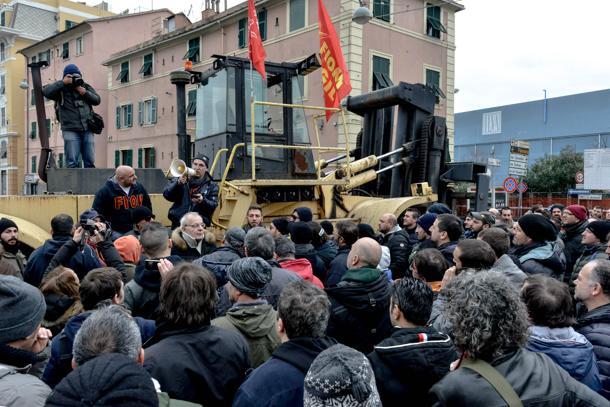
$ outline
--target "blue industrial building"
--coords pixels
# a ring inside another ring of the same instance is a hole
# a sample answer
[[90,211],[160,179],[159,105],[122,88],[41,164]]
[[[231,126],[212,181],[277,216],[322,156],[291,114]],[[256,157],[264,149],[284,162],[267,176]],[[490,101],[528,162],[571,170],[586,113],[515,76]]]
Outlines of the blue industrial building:
[[501,186],[503,181],[509,174],[509,164],[510,146],[512,140],[528,141],[530,145],[529,166],[546,154],[558,154],[564,146],[571,145],[579,152],[589,149],[610,147],[610,89],[483,109],[455,114],[455,143],[454,160],[487,163],[489,157],[500,160],[500,167],[491,167],[493,186]]

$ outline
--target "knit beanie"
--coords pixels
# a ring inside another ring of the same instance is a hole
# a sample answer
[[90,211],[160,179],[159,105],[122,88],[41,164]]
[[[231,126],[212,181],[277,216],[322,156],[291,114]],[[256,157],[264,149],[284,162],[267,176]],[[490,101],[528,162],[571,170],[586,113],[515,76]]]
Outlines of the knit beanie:
[[193,161],[196,160],[200,160],[204,162],[205,163],[206,167],[209,167],[209,158],[205,155],[201,154],[197,154],[193,159]]
[[272,275],[272,271],[271,267],[266,261],[259,257],[248,257],[236,260],[228,268],[227,272],[229,280],[236,289],[245,294],[259,296],[263,293],[267,284],[271,281]]
[[319,223],[322,228],[326,233],[326,234],[330,236],[333,235],[334,229],[333,224],[329,221],[325,220]]
[[565,210],[567,210],[571,212],[579,221],[583,221],[587,219],[588,216],[586,208],[580,205],[571,205],[565,208]]
[[443,214],[452,214],[452,212],[450,208],[446,205],[441,203],[435,203],[431,205],[427,208],[427,213],[433,213],[438,215]]
[[377,237],[372,226],[368,224],[362,223],[358,223],[358,228],[359,238],[368,237],[377,240]]
[[272,220],[272,223],[279,232],[283,235],[287,235],[291,232],[289,232],[289,228],[290,222],[285,218],[277,218]]
[[307,207],[299,207],[294,210],[298,214],[300,222],[308,222],[312,221],[313,217],[313,215],[311,209]]
[[528,237],[537,242],[555,241],[557,236],[557,231],[552,222],[545,217],[539,214],[527,214],[518,219],[518,223],[522,230]]
[[313,232],[311,228],[308,223],[302,222],[293,222],[290,226],[290,236],[292,241],[296,244],[307,244],[311,243],[313,236]]
[[0,234],[4,232],[5,230],[9,228],[14,227],[18,229],[18,227],[16,223],[10,219],[6,218],[1,218],[0,221]]
[[49,407],[104,406],[159,406],[157,394],[150,374],[134,360],[124,355],[115,353],[110,353],[95,357],[68,374],[54,389],[47,400],[45,406]]
[[334,406],[367,407],[373,407],[382,406],[375,382],[375,377],[368,359],[360,352],[341,344],[337,344],[321,352],[315,359],[308,370],[304,383],[304,407]]
[[231,247],[236,248],[243,248],[244,244],[246,233],[241,227],[234,227],[229,229],[225,233],[224,239],[226,246],[227,244]]
[[433,213],[426,213],[418,218],[416,222],[425,232],[428,235],[430,235],[430,228],[435,221],[437,217],[437,214]]
[[138,264],[141,255],[142,247],[139,240],[135,236],[131,235],[126,235],[128,236],[123,236],[114,241],[114,245],[121,257],[124,262],[134,264]]
[[136,224],[143,220],[149,220],[154,218],[155,217],[151,210],[147,207],[145,206],[141,206],[134,208],[132,211],[132,224]]
[[36,330],[41,323],[45,314],[46,308],[45,300],[43,295],[39,289],[15,277],[0,275],[0,312],[2,316],[0,319],[0,344],[4,344],[28,337]]
[[74,64],[70,64],[64,67],[63,74],[64,77],[69,74],[76,74],[81,75],[81,72],[78,67]]
[[610,232],[610,221],[597,220],[589,223],[587,227],[600,241],[601,243],[605,243],[608,241],[607,237]]

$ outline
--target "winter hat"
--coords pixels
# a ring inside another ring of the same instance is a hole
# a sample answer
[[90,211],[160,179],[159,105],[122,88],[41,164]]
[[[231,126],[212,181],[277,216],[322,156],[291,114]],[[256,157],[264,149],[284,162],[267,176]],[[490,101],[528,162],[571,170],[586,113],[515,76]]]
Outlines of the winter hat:
[[271,267],[266,261],[259,257],[249,257],[236,260],[230,265],[227,271],[229,280],[236,289],[245,294],[257,296],[261,295],[264,291],[267,284],[271,281],[272,275],[272,271]]
[[554,204],[550,206],[549,211],[552,213],[553,210],[557,208],[561,210],[562,212],[565,207],[564,205],[560,204]]
[[139,240],[134,236],[130,235],[120,237],[114,241],[114,245],[120,255],[122,260],[125,262],[133,264],[138,264],[141,255],[142,247]]
[[196,160],[200,160],[204,162],[205,163],[206,167],[209,167],[209,158],[205,155],[201,154],[197,154],[193,159],[193,161]]
[[6,218],[1,218],[0,221],[0,234],[4,232],[5,230],[9,228],[14,227],[18,229],[18,227],[16,223],[10,219]]
[[610,232],[610,221],[597,220],[588,224],[587,228],[603,243],[607,243],[607,237]]
[[452,214],[452,212],[450,208],[446,205],[441,203],[435,203],[431,205],[427,208],[427,213],[433,213],[438,215],[443,214]]
[[95,357],[68,374],[54,389],[47,400],[45,406],[55,407],[88,406],[153,406],[157,407],[159,403],[156,391],[150,374],[133,359],[121,354],[111,353]]
[[303,222],[293,222],[290,227],[290,236],[292,241],[296,244],[310,244],[313,238],[313,233],[311,227],[307,223]]
[[313,217],[313,215],[311,209],[307,207],[299,207],[294,210],[294,212],[297,212],[300,221],[303,222],[308,222],[312,221]]
[[0,344],[4,344],[28,337],[35,331],[43,320],[46,309],[46,305],[44,297],[39,289],[15,277],[0,275],[0,312],[3,316],[0,319]]
[[359,238],[368,237],[377,240],[377,237],[371,225],[363,223],[358,223],[358,228]]
[[494,215],[490,212],[485,211],[483,212],[474,212],[474,211],[470,213],[472,218],[479,220],[480,220],[485,224],[490,225],[494,225],[496,220]]
[[246,233],[241,227],[233,227],[228,229],[224,237],[224,241],[230,246],[236,248],[240,248],[244,246],[244,244]]
[[518,219],[518,224],[526,235],[533,240],[539,242],[552,241],[556,240],[557,231],[552,222],[545,217],[539,214],[527,214]]
[[145,206],[141,206],[134,208],[132,211],[132,220],[133,224],[136,224],[143,220],[148,220],[153,219],[156,217],[155,216],[149,208]]
[[66,66],[65,66],[63,71],[63,75],[64,77],[69,74],[75,74],[82,75],[81,72],[78,67],[74,64],[70,64]]
[[290,233],[289,228],[290,222],[285,218],[277,218],[273,220],[272,219],[272,223],[279,232],[283,235],[287,235]]
[[571,205],[569,206],[564,209],[569,211],[580,221],[587,220],[588,216],[586,208],[580,205]]
[[353,349],[341,344],[337,344],[320,353],[311,364],[304,381],[304,407],[339,406],[354,406],[373,407],[382,406],[375,382],[375,377],[370,364],[365,355]]
[[430,235],[430,228],[436,219],[438,214],[434,213],[426,213],[418,218],[416,222],[425,232],[428,235]]
[[320,221],[320,225],[327,235],[331,236],[333,233],[334,229],[333,224],[329,221],[325,220],[321,222]]
[[95,220],[95,218],[103,218],[97,211],[91,208],[90,208],[81,213],[79,219],[80,223],[86,223],[87,220]]

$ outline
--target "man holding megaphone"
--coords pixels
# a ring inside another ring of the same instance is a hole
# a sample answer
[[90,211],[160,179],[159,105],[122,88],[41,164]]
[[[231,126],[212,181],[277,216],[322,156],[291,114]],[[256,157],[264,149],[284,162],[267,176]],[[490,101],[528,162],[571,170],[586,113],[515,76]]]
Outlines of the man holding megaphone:
[[168,217],[172,223],[172,230],[180,225],[180,219],[188,212],[198,212],[202,218],[204,223],[208,226],[211,224],[211,218],[214,211],[217,206],[218,188],[208,171],[209,158],[203,155],[197,155],[192,162],[192,168],[188,168],[183,162],[172,163],[170,171],[175,177],[164,189],[163,196],[173,204],[168,213]]

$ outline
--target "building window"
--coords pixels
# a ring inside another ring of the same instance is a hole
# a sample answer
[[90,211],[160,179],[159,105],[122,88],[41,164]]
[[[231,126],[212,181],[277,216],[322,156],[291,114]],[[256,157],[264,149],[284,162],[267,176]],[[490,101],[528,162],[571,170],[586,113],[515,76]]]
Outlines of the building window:
[[127,83],[129,80],[129,61],[124,61],[126,62],[121,63],[121,66],[120,71],[116,79],[118,81],[121,83]]
[[483,113],[482,118],[482,135],[501,134],[502,130],[502,111],[495,111],[493,112]]
[[132,104],[124,104],[126,105],[116,106],[116,112],[115,123],[117,129],[126,128],[132,127]]
[[197,95],[197,91],[198,90],[194,89],[188,92],[188,102],[186,110],[188,118],[189,117],[196,116]]
[[75,53],[76,55],[80,55],[83,54],[83,37],[77,37],[75,41]]
[[0,110],[0,126],[4,127],[5,126],[7,125],[6,107],[1,107]]
[[37,122],[31,122],[31,128],[30,135],[31,139],[36,139],[37,135]]
[[258,22],[261,41],[265,41],[267,38],[267,9],[263,9],[257,13]]
[[294,31],[305,27],[306,7],[305,0],[289,0],[289,31]]
[[75,26],[76,24],[77,23],[69,20],[65,20],[65,30],[67,30]]
[[8,188],[7,183],[8,182],[7,177],[7,172],[6,170],[2,170],[1,172],[0,170],[0,183],[1,187],[0,192],[2,195],[6,195],[7,193]]
[[50,137],[51,133],[51,119],[47,118],[45,122],[45,125],[47,133],[47,137]]
[[69,42],[64,42],[62,48],[62,59],[69,59]]
[[130,149],[127,149],[123,150],[115,150],[115,167],[118,167],[120,165],[125,165],[132,166],[133,164],[133,151]]
[[5,95],[6,92],[5,91],[6,82],[5,81],[5,75],[0,75],[0,95]]
[[184,55],[183,59],[186,60],[196,63],[200,61],[200,41],[199,37],[191,39],[188,42],[188,50],[186,54]]
[[2,140],[0,143],[0,159],[7,159],[8,155],[7,141],[6,140]]
[[371,88],[373,90],[375,90],[383,88],[388,87],[390,81],[391,61],[389,58],[382,57],[377,55],[372,55],[372,65]]
[[4,42],[0,42],[0,61],[4,61],[6,59],[5,48],[5,44]]
[[239,28],[238,33],[238,44],[239,48],[245,48],[246,46],[246,36],[247,18],[244,18],[239,20],[238,25]]
[[378,19],[388,22],[390,21],[390,0],[373,0],[373,16]]
[[426,6],[426,33],[428,36],[440,39],[440,33],[442,32],[446,33],[447,32],[445,28],[441,22],[441,7],[437,6],[432,6],[427,3]]
[[138,168],[155,168],[155,151],[154,147],[147,147],[143,148],[138,148]]
[[140,126],[145,125],[155,124],[157,121],[157,98],[152,98],[139,102],[138,121]]
[[5,12],[1,12],[0,15],[0,26],[6,26],[6,17]]
[[47,51],[39,53],[38,56],[38,61],[46,61],[50,66],[51,62],[51,50],[47,50]]
[[426,86],[431,88],[435,92],[436,99],[435,103],[438,104],[440,101],[440,97],[444,97],[444,94],[441,89],[440,84],[440,77],[441,73],[437,70],[426,68]]
[[150,54],[144,55],[143,60],[143,64],[139,72],[143,77],[151,76],[153,72],[153,55],[152,53]]
[[37,155],[36,157],[35,155],[31,157],[31,173],[36,173],[37,171]]
[[65,162],[64,157],[64,153],[59,153],[58,158],[58,168],[64,168]]
[[31,89],[30,92],[31,105],[34,106],[35,106],[36,102],[35,93],[34,89]]

